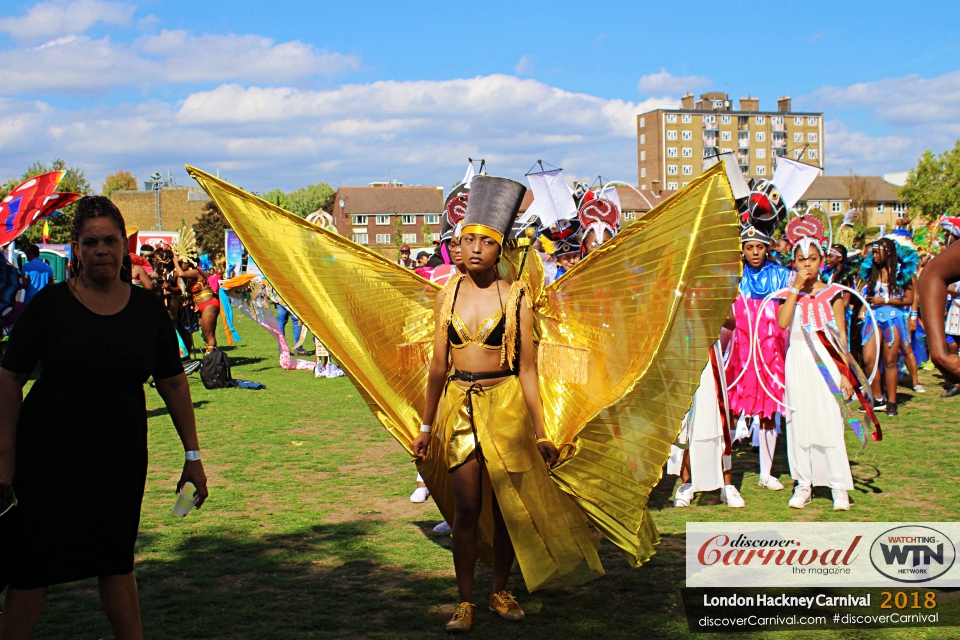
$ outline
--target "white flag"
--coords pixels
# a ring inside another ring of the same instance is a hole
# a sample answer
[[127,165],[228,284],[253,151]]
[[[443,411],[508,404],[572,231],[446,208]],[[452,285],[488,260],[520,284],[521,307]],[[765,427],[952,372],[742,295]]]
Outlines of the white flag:
[[616,187],[612,186],[608,186],[597,191],[597,196],[608,200],[614,203],[619,211],[622,213],[622,208],[620,199]]
[[814,181],[820,172],[818,167],[794,161],[781,156],[777,161],[777,166],[772,181],[779,191],[787,209],[792,209]]
[[743,198],[748,196],[750,192],[749,187],[739,167],[739,163],[736,157],[732,152],[723,153],[718,156],[711,156],[703,159],[703,170],[705,171],[720,161],[724,161],[725,171],[731,186],[732,193],[735,199]]
[[570,188],[566,185],[560,169],[526,175],[534,196],[534,202],[531,208],[540,218],[545,227],[553,226],[558,220],[575,218],[577,212]]
[[474,166],[474,162],[472,160],[468,162],[468,165],[462,182],[468,190],[469,188],[471,179],[477,174],[476,170]]

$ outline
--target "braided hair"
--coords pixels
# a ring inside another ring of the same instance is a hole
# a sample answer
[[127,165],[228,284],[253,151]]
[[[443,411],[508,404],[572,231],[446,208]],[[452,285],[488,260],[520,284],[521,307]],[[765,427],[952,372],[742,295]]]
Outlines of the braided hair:
[[871,295],[875,295],[876,289],[876,285],[882,269],[885,267],[887,271],[887,283],[888,289],[891,295],[895,295],[900,293],[901,289],[897,282],[899,264],[896,244],[895,241],[889,238],[884,237],[875,241],[874,245],[882,248],[887,256],[885,260],[882,264],[873,259],[867,279],[868,285],[868,289]]
[[[71,228],[71,241],[79,244],[80,233],[85,223],[89,220],[102,217],[111,219],[120,231],[120,235],[126,240],[126,227],[121,212],[109,198],[102,196],[86,196],[77,201]],[[73,257],[71,268],[72,272],[77,275],[83,274],[82,263],[77,252]]]

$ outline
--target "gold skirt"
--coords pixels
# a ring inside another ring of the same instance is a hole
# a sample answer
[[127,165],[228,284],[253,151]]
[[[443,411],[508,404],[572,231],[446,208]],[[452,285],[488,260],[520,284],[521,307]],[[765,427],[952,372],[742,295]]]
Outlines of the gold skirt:
[[[471,396],[476,434],[484,460],[483,505],[479,529],[480,562],[491,561],[493,534],[491,488],[501,509],[528,590],[532,592],[540,588],[578,585],[604,574],[597,552],[597,541],[588,526],[586,518],[574,501],[554,482],[536,447],[534,430],[517,375],[502,381]],[[430,455],[418,468],[447,522],[454,522],[454,501],[450,471],[466,461],[475,448],[474,434],[467,411],[467,389],[451,381],[446,387],[430,444]]]

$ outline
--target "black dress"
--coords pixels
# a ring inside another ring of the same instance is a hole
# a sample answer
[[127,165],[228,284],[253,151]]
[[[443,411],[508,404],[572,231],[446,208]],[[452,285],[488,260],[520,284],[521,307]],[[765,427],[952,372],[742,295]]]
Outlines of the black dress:
[[65,282],[43,288],[25,308],[13,327],[0,368],[29,375],[39,360],[42,372],[22,404],[17,426],[14,488],[19,504],[0,519],[0,577],[17,589],[29,589],[96,576],[126,574],[133,570],[133,558],[147,468],[147,419],[143,384],[152,376],[159,380],[183,373],[173,326],[161,302],[153,294],[133,285],[126,308],[113,315],[97,315],[78,302]]

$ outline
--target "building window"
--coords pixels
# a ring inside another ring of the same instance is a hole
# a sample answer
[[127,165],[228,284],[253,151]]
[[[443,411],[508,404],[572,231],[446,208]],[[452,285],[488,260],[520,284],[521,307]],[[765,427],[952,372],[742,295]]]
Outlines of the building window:
[[688,182],[683,182],[681,186],[684,187],[685,187],[690,183]]
[[728,142],[732,140],[732,132],[728,131],[725,131],[721,132],[721,140],[725,142]]
[[440,224],[440,214],[426,214],[424,217],[424,224]]
[[361,234],[353,234],[353,241],[358,244],[365,245],[369,245],[369,238],[368,234],[365,233]]
[[692,123],[692,116],[689,114],[683,114],[681,117],[681,121],[683,124],[687,124]]
[[764,125],[765,123],[765,116],[756,116],[755,119],[755,123],[758,125]]
[[631,211],[625,211],[623,215],[624,219],[627,220],[631,221],[635,220],[635,212]]
[[764,176],[766,173],[766,166],[764,165],[760,165],[755,168],[755,172],[757,176]]
[[765,132],[761,131],[757,131],[755,134],[755,138],[757,142],[764,142],[765,140]]
[[668,114],[667,117],[667,123],[670,124],[674,124],[678,121],[675,114]]
[[807,125],[810,126],[817,126],[818,122],[818,121],[817,117],[808,117],[807,120]]
[[794,117],[794,125],[798,126],[802,126],[803,122],[803,117],[801,116],[796,116],[798,117]]
[[765,158],[766,156],[766,150],[762,148],[758,148],[757,150],[756,148],[756,158],[761,159]]
[[807,136],[807,141],[810,143],[816,143],[817,141],[817,133],[808,133]]
[[646,176],[646,168],[641,168],[640,172],[640,176],[641,178],[645,178]]
[[831,213],[841,213],[841,202],[839,201],[835,201],[831,202]]
[[794,152],[795,159],[799,160],[802,156],[803,149],[795,149]]
[[667,190],[674,190],[674,191],[678,189],[678,183],[676,182],[668,182],[667,185]]
[[376,215],[376,225],[388,225],[390,222],[390,215]]
[[417,233],[403,233],[402,236],[402,242],[406,244],[417,244]]
[[401,216],[402,224],[405,225],[411,225],[416,224],[416,214],[405,214]]
[[884,212],[884,203],[880,202],[881,203],[877,203],[877,207],[876,208],[878,213],[880,213]]
[[646,155],[645,151],[641,151],[640,154],[640,159],[641,161],[645,161],[646,157]]
[[671,140],[673,141],[677,140],[677,131],[673,130],[669,130],[671,131],[667,131],[667,140]]
[[368,216],[364,215],[353,215],[353,223],[356,225],[366,225]]
[[715,123],[716,121],[716,116],[712,115],[705,115],[707,116],[703,116],[703,121],[706,123]]
[[692,165],[683,165],[682,168],[682,174],[685,175],[692,175],[693,171],[692,170]]
[[723,115],[722,117],[721,115],[721,123],[724,124],[731,124],[731,116],[727,115]]
[[640,117],[639,122],[639,126],[640,128],[644,128],[645,126],[645,119],[644,117]]
[[667,157],[670,158],[676,158],[678,154],[677,151],[678,151],[676,147],[668,147],[667,150]]
[[645,144],[645,134],[641,134],[640,137],[640,144]]
[[728,148],[721,148],[720,152],[723,154],[732,153],[732,149]]
[[783,118],[781,117],[771,117],[771,124],[774,125],[782,125],[783,123]]
[[899,214],[907,212],[907,207],[904,203],[898,202],[893,205],[893,211]]
[[692,131],[682,131],[681,137],[683,141],[688,141],[692,140]]
[[677,165],[668,165],[667,168],[667,174],[670,175],[677,175],[678,172]]
[[686,147],[685,146],[682,150],[682,157],[686,158],[690,158],[693,157],[692,148]]
[[391,234],[376,234],[376,244],[391,244]]
[[802,143],[803,141],[803,134],[799,132],[795,132],[794,135],[794,142],[797,143]]
[[811,159],[817,159],[817,150],[813,149],[809,149],[811,150],[808,150],[808,158]]

